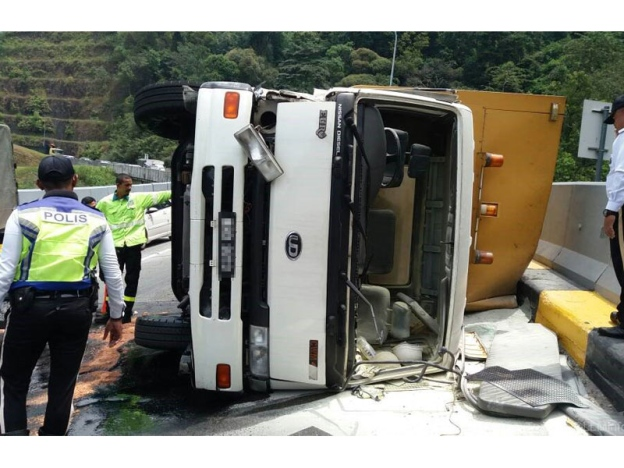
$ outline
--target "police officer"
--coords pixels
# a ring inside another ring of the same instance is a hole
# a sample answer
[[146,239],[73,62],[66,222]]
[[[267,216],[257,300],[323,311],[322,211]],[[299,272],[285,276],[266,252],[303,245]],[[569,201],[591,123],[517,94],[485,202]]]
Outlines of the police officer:
[[104,213],[111,227],[118,260],[122,273],[125,268],[125,283],[124,300],[126,306],[122,323],[130,323],[137,293],[141,267],[142,250],[147,240],[145,229],[145,212],[148,208],[165,202],[171,199],[171,190],[165,191],[141,193],[131,193],[133,181],[129,174],[118,174],[116,181],[116,189],[114,193],[103,198],[97,202],[96,208]]
[[7,315],[0,362],[0,433],[4,435],[28,435],[26,403],[32,372],[47,344],[50,354],[50,367],[48,387],[48,399],[43,425],[39,430],[39,435],[65,435],[68,430],[76,381],[87,341],[92,318],[89,304],[92,285],[90,273],[98,261],[105,273],[111,307],[111,317],[105,328],[104,339],[110,336],[109,346],[113,346],[120,340],[122,333],[121,319],[123,312],[123,281],[116,259],[111,231],[105,218],[102,214],[80,203],[73,189],[78,181],[71,161],[65,157],[47,156],[41,160],[38,170],[37,186],[46,192],[40,200],[20,205],[12,213],[6,225],[4,243],[0,258],[0,302],[8,292],[11,308]]
[[624,94],[615,99],[611,107],[610,115],[604,120],[604,124],[613,124],[616,136],[613,144],[609,172],[606,179],[607,204],[604,211],[603,231],[610,240],[610,251],[614,272],[620,286],[620,297],[617,309],[610,314],[610,321],[615,326],[611,328],[605,327],[597,328],[600,335],[624,339],[624,242],[622,237],[624,229],[623,223],[624,219],[622,208],[624,202]]

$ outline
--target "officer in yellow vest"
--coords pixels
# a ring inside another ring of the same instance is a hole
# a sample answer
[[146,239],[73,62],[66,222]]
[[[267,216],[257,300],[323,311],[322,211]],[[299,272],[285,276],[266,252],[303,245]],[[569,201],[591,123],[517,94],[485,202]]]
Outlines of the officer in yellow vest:
[[104,214],[111,227],[118,260],[122,273],[125,269],[125,283],[124,300],[126,306],[122,323],[130,323],[137,292],[141,268],[142,250],[147,240],[145,229],[145,212],[148,208],[165,202],[171,199],[172,192],[170,190],[157,192],[131,193],[133,181],[129,174],[118,174],[116,180],[116,188],[115,192],[101,199],[97,203],[96,208]]
[[3,247],[0,257],[0,302],[8,293],[11,307],[7,315],[0,361],[0,433],[4,435],[28,435],[26,403],[30,380],[35,366],[46,345],[50,352],[50,369],[48,387],[48,399],[43,425],[39,430],[39,435],[65,435],[69,427],[74,391],[92,320],[92,314],[89,306],[92,287],[91,271],[98,262],[105,275],[111,306],[110,319],[104,331],[104,339],[110,336],[109,346],[113,346],[121,339],[122,331],[121,319],[123,314],[123,282],[115,253],[112,234],[104,215],[82,204],[73,190],[78,179],[70,159],[57,156],[46,156],[39,164],[37,186],[46,192],[40,200],[20,205],[12,213],[7,222]]

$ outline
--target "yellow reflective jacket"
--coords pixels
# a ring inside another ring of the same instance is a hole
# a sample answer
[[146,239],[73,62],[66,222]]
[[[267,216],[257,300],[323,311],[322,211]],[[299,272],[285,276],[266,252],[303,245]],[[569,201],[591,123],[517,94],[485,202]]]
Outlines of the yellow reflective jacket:
[[97,263],[101,240],[106,230],[106,221],[100,213],[84,206],[77,200],[68,197],[54,196],[17,206],[19,223],[22,230],[22,251],[11,289],[26,286],[32,286],[42,290],[54,290],[83,289],[91,286],[90,273]]
[[147,240],[145,229],[145,210],[150,207],[163,203],[171,199],[171,190],[166,191],[138,193],[131,193],[124,198],[120,198],[114,193],[103,198],[97,203],[96,208],[104,214],[111,228],[115,247],[132,246],[144,244]]

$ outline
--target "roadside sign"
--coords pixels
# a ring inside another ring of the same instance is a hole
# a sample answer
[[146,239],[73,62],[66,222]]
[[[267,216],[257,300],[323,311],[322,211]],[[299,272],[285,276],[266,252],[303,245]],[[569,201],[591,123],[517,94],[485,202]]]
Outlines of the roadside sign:
[[[599,155],[601,160],[608,160],[611,150],[614,138],[615,138],[613,125],[603,124],[603,120],[609,115],[611,103],[591,100],[584,100],[578,150],[578,158],[598,159]],[[604,128],[605,132],[604,137],[604,142],[601,149],[601,136]],[[601,154],[598,153],[602,150]]]

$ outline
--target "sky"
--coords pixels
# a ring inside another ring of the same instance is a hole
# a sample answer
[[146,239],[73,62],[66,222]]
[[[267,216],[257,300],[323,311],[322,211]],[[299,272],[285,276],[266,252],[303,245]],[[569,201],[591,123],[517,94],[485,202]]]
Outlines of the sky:
[[593,15],[582,2],[568,3],[562,8],[561,3],[541,0],[526,0],[514,3],[490,0],[447,0],[440,2],[417,0],[396,0],[392,2],[316,0],[306,3],[277,0],[257,1],[239,0],[232,12],[226,9],[227,2],[187,0],[182,2],[138,2],[130,0],[109,0],[105,2],[93,2],[69,0],[56,0],[52,3],[34,0],[4,5],[0,21],[0,31],[231,31],[235,30],[272,31],[328,30],[341,31],[574,31],[599,30],[608,31],[623,30],[619,15],[610,15],[606,12]]

